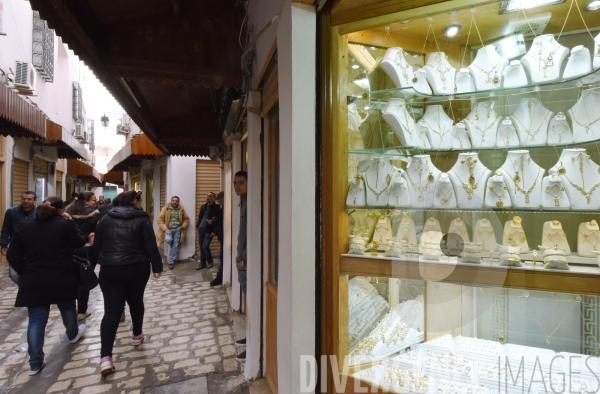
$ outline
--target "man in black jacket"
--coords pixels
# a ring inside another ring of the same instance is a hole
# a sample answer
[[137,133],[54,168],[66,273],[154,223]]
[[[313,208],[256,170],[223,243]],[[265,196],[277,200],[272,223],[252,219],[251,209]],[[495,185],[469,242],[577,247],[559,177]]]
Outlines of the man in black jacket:
[[37,201],[37,195],[32,191],[26,191],[21,196],[21,204],[10,208],[6,211],[0,237],[0,248],[2,255],[7,255],[8,247],[17,227],[21,222],[35,219],[36,213],[35,204]]
[[210,282],[211,287],[218,286],[222,285],[223,271],[223,243],[224,239],[223,234],[224,225],[223,227],[224,205],[224,193],[222,190],[217,196],[217,203],[219,206],[219,213],[216,220],[212,222],[215,227],[215,232],[211,233],[211,236],[217,236],[219,240],[220,246],[219,263],[220,263],[217,275],[215,279]]
[[215,230],[216,219],[219,213],[219,206],[215,204],[215,199],[216,195],[212,192],[208,192],[206,199],[206,204],[201,206],[197,222],[197,226],[201,256],[197,270],[205,268],[211,268],[213,264],[212,253],[210,249],[210,244],[212,240],[212,234]]

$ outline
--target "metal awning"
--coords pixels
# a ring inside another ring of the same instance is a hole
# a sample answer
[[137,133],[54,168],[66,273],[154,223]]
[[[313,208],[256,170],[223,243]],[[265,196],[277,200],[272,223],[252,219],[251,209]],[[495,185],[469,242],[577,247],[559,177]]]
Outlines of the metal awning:
[[75,176],[79,179],[88,182],[96,184],[102,184],[102,177],[95,168],[86,163],[76,159],[67,159],[67,176]]
[[73,136],[71,132],[60,125],[48,120],[46,122],[46,138],[40,142],[45,146],[56,146],[58,151],[58,158],[65,159],[87,159],[88,152],[82,144]]
[[139,167],[142,159],[149,160],[153,160],[165,154],[155,146],[145,134],[140,134],[127,141],[127,142],[122,149],[116,153],[107,165],[108,172],[119,170],[124,171],[128,171],[129,167]]
[[123,171],[111,171],[109,172],[101,175],[103,183],[109,183],[119,185],[124,185],[124,175]]
[[0,135],[16,137],[45,138],[46,134],[46,115],[39,109],[21,97],[6,85],[0,84]]

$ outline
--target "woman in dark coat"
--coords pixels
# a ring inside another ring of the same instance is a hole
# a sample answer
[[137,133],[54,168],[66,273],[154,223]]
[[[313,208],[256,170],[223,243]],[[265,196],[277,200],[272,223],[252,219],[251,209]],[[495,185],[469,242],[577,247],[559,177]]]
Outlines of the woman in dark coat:
[[[94,233],[96,225],[100,218],[100,213],[97,207],[97,201],[94,193],[89,191],[85,191],[78,194],[77,199],[66,208],[65,212],[70,215],[73,220],[86,237]],[[77,300],[78,320],[84,320],[91,314],[88,310],[88,303],[90,291],[80,286],[78,291]],[[75,250],[75,254],[83,258],[88,258],[95,269],[96,262],[92,252],[87,253],[88,248],[85,247]]]
[[102,375],[113,373],[115,370],[112,358],[112,351],[124,303],[128,303],[133,327],[132,345],[136,346],[142,343],[144,339],[142,327],[144,312],[143,295],[152,270],[155,279],[159,279],[163,270],[162,261],[156,242],[154,231],[148,215],[141,208],[141,192],[129,191],[118,195],[113,202],[115,206],[98,223],[95,234],[94,249],[100,269],[99,282],[104,299],[104,316],[101,323],[100,333],[101,339],[101,350],[100,371]]
[[67,336],[72,343],[77,342],[85,330],[85,325],[77,325],[75,302],[79,280],[79,268],[73,260],[73,250],[83,246],[87,241],[73,222],[63,218],[59,212],[63,204],[62,200],[49,204],[42,204],[37,207],[35,220],[21,223],[14,234],[6,257],[21,279],[14,307],[27,307],[29,318],[27,335],[30,370],[29,375],[36,375],[46,364],[43,349],[45,329],[49,317],[50,305],[56,304],[61,314]]

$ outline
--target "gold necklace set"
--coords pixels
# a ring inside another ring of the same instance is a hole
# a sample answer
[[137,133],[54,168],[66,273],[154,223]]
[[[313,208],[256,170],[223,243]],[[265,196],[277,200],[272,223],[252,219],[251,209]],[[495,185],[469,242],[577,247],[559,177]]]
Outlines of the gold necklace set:
[[[574,188],[583,194],[586,198],[587,203],[590,204],[591,200],[591,194],[600,186],[600,182],[598,182],[592,186],[591,186],[589,190],[585,190],[585,180],[583,168],[583,152],[579,152],[576,156],[570,157],[573,163],[579,155],[579,168],[581,176],[582,181],[582,185],[579,185],[574,182],[568,177],[566,169],[562,165],[561,161],[561,168],[559,168],[559,174],[562,168],[563,172],[561,173]],[[586,161],[590,159],[590,155],[586,156]]]
[[447,79],[445,75],[447,72],[451,71],[452,67],[451,65],[448,65],[448,68],[446,70],[442,70],[442,58],[441,54],[437,56],[437,63],[439,63],[439,67],[430,64],[426,64],[426,66],[428,66],[435,70],[435,71],[439,72],[441,80],[443,84],[444,89],[448,86],[446,85]]
[[[475,231],[476,236],[477,235],[479,243],[485,245],[488,239],[493,235],[495,235],[493,230],[494,229],[485,227],[481,227]],[[481,237],[485,232],[485,237]],[[484,230],[484,229],[488,229],[489,230]]]
[[[559,121],[551,126],[552,131],[556,134],[558,135],[558,143],[562,143],[562,135],[569,130],[569,127],[567,122],[565,117],[565,119]],[[564,112],[560,112],[556,115],[564,117]],[[561,131],[557,131],[557,126],[558,126],[563,130]]]
[[[536,56],[532,56],[538,61],[538,71],[543,71],[544,73],[543,77],[547,79],[547,72],[550,67],[554,66],[553,57],[557,50],[561,48],[560,44],[557,42],[555,42],[555,47],[552,51],[548,51],[543,45],[541,40],[536,43],[539,48]],[[548,55],[544,58],[544,50]]]
[[423,117],[420,122],[426,123],[429,130],[440,136],[440,140],[443,140],[443,138],[446,134],[452,130],[452,124],[447,130],[443,132],[441,131],[442,127],[441,122],[440,116],[441,118],[440,112],[443,109],[438,109],[437,112],[437,124],[439,129],[437,130],[434,129],[432,124],[426,119]]
[[[555,206],[558,207],[560,206],[560,196],[565,190],[564,186],[561,184],[559,187],[558,183],[553,183],[555,184],[546,186],[545,191],[553,197],[554,199]],[[552,189],[555,189],[553,188],[558,188],[558,193],[556,194],[552,193]]]
[[436,193],[436,197],[440,200],[440,204],[444,206],[450,205],[449,204],[449,203],[453,195],[453,188],[451,184],[449,182],[449,186],[447,185],[441,186],[443,185],[441,185]]
[[[600,120],[600,117],[599,117],[592,121],[587,123],[584,123],[582,122],[578,119],[577,118],[575,114],[575,111],[572,111],[572,118],[577,124],[585,129],[585,132],[587,136],[589,133],[589,131],[593,124]],[[588,115],[588,119],[589,121],[589,117]]]
[[423,202],[425,198],[424,199],[423,193],[430,190],[429,189],[433,183],[435,179],[433,172],[429,167],[429,163],[427,163],[427,170],[429,173],[427,177],[428,184],[424,186],[422,185],[423,159],[418,159],[419,163],[420,163],[418,171],[419,175],[419,186],[414,182],[411,177],[409,171],[406,171],[406,175],[407,175],[410,182],[413,187],[419,194],[417,198],[419,202]]
[[451,170],[455,175],[467,193],[467,197],[470,201],[472,199],[474,191],[478,188],[480,180],[487,171],[483,170],[482,173],[477,181],[475,181],[474,170],[478,160],[472,158],[470,155],[466,160],[462,160],[460,164],[467,164],[468,169],[469,173],[468,183],[463,181],[455,170],[451,168]]
[[[380,190],[378,191],[369,184],[369,179],[368,174],[365,174],[365,182],[369,190],[375,194],[376,198],[377,202],[378,201],[380,197],[384,192],[388,190],[390,184],[391,182],[392,176],[393,175],[388,173],[386,176],[386,183],[384,187]],[[384,166],[386,165],[380,161],[378,164],[377,162],[376,176],[376,180],[375,184],[377,187],[379,176],[379,167]]]
[[481,132],[482,138],[482,144],[485,140],[485,135],[486,133],[491,127],[495,125],[500,116],[500,115],[496,114],[496,116],[493,121],[489,124],[488,123],[491,117],[492,110],[491,106],[488,110],[487,115],[487,119],[483,129],[482,128],[478,126],[477,122],[479,119],[479,105],[477,105],[475,111],[475,113],[474,120],[468,120],[469,123],[475,128]]
[[527,105],[530,119],[529,120],[529,128],[524,124],[519,117],[515,115],[514,117],[522,126],[525,131],[531,139],[531,141],[535,141],[537,133],[540,131],[542,126],[546,124],[546,118],[550,115],[551,111],[547,111],[545,115],[542,119],[539,125],[535,131],[531,132],[532,127],[534,118],[535,109],[534,107],[532,111],[533,104],[532,106],[532,100],[529,100]]
[[[505,139],[507,147],[510,143],[510,138],[512,134],[514,134],[515,129],[513,128],[515,127],[511,126],[504,127],[501,125],[498,131],[501,137]],[[502,130],[507,129],[509,133],[505,134]],[[510,117],[506,117],[505,120],[509,120],[510,122]]]
[[526,237],[524,231],[520,225],[522,221],[519,216],[514,216],[511,222],[519,227],[513,227],[513,230],[508,230],[510,225],[505,227],[504,233],[507,237],[507,241],[511,246],[516,247],[520,245],[518,244],[526,242]]
[[[489,185],[489,189],[497,198],[496,207],[501,208],[505,205],[504,204],[502,200],[503,196],[508,192],[508,185],[507,187],[503,180],[501,183],[495,182],[494,181],[494,185],[490,186]],[[503,191],[502,194],[498,194],[495,189],[497,185],[504,185],[502,186],[501,186]],[[502,175],[499,171],[495,174],[500,176]]]
[[[517,171],[513,161],[511,159],[510,161],[515,171],[515,175],[514,177],[507,171],[505,171],[510,178],[513,182],[515,187],[515,193],[520,192],[525,195],[525,202],[528,203],[530,202],[530,198],[529,194],[532,192],[536,185],[542,168],[538,166],[538,172],[534,181],[532,185],[525,191],[525,181],[526,180],[522,179],[523,183],[523,188],[519,184],[521,178],[518,171]],[[521,163],[520,168],[522,173],[524,174],[524,160],[525,158],[523,153],[520,156]],[[528,158],[529,163],[532,159]]]
[[[600,234],[599,230],[591,230],[590,233],[584,233],[579,230],[579,234],[592,246],[594,251],[597,251],[597,247],[600,242]],[[598,241],[594,243],[590,238],[594,235],[597,240]],[[589,223],[596,226],[597,226],[597,221],[593,220]]]
[[[409,78],[408,72],[409,68],[413,74],[412,83],[416,83],[418,78],[414,77],[414,72],[412,69],[411,65],[407,62],[405,57],[403,56],[408,54],[404,51],[399,51],[396,55],[396,61],[397,66],[401,68],[402,72],[402,74],[407,82],[408,82],[412,79]],[[404,64],[402,64],[402,59],[404,62]]]
[[355,178],[355,184],[350,186],[349,191],[352,194],[353,198],[353,205],[356,205],[356,201],[358,196],[363,190],[360,186],[361,179],[360,175],[356,175]]
[[[495,86],[499,85],[500,81],[500,80],[497,74],[498,69],[502,62],[502,60],[500,60],[496,65],[492,67],[489,71],[484,69],[478,65],[474,63],[472,63],[472,65],[479,69],[482,72],[487,75],[486,76],[485,83],[491,83]],[[492,78],[492,74],[493,72],[494,76]]]
[[[405,189],[407,188],[403,187],[401,184],[397,186],[393,186],[390,191],[392,195],[396,197],[396,205],[399,205],[400,201],[399,200],[402,195],[403,192],[407,190]],[[397,194],[396,195],[395,191],[397,188],[400,192]]]

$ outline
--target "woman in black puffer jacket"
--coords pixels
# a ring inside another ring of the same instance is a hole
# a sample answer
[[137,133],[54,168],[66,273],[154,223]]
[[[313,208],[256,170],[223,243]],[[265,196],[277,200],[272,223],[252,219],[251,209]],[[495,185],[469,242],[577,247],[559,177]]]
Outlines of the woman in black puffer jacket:
[[118,195],[113,202],[114,206],[99,222],[96,229],[94,244],[94,250],[100,267],[99,284],[104,297],[104,316],[101,323],[101,349],[100,372],[104,375],[115,372],[112,356],[112,351],[124,303],[128,303],[133,326],[132,345],[136,346],[142,343],[144,339],[142,328],[144,312],[143,295],[152,269],[154,278],[159,279],[163,270],[162,261],[156,242],[154,231],[148,215],[141,208],[141,192],[129,191]]
[[[100,218],[100,213],[97,207],[97,200],[95,194],[89,191],[85,191],[78,194],[77,199],[66,207],[65,212],[70,215],[81,231],[86,238],[91,234],[94,234],[95,228],[97,223]],[[89,295],[90,291],[80,286],[78,289],[77,302],[78,320],[84,320],[91,314],[88,310]],[[91,264],[95,269],[96,261],[92,252],[85,246],[74,251],[74,254],[83,258],[89,258]]]

